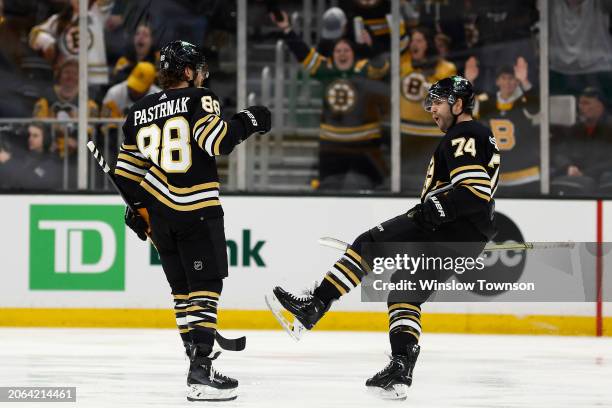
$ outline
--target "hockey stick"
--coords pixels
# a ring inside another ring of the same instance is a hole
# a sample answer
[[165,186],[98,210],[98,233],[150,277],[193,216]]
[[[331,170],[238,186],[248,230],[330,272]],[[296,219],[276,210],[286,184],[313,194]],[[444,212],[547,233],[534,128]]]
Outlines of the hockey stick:
[[[143,213],[137,211],[133,204],[127,197],[127,196],[117,183],[114,176],[110,171],[110,168],[102,155],[96,147],[93,141],[88,141],[87,146],[90,151],[102,170],[106,175],[111,183],[115,188],[125,203],[132,212],[141,214]],[[223,337],[218,330],[215,333],[215,339],[220,347],[225,350],[234,351],[242,351],[246,346],[246,337],[244,336],[238,338],[230,339]],[[148,217],[143,217],[148,222]],[[152,240],[151,241],[153,245],[155,245]]]
[[[571,249],[575,247],[575,242],[541,243],[527,242],[525,243],[492,244],[487,244],[483,250],[483,252],[489,252],[503,250],[513,250],[517,251],[524,250],[545,249],[560,248],[567,248]],[[341,251],[345,251],[349,248],[349,244],[337,239],[329,237],[323,237],[318,240],[320,245],[337,249]]]

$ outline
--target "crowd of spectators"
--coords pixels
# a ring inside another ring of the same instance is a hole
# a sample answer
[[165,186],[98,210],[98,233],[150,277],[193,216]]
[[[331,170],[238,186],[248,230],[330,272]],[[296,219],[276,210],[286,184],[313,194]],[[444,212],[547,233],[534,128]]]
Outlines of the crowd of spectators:
[[[2,188],[51,188],[58,185],[73,185],[62,180],[64,159],[74,176],[76,157],[78,97],[78,41],[88,40],[88,115],[94,119],[120,119],[135,101],[147,94],[157,92],[156,75],[160,44],[180,38],[204,47],[214,76],[216,58],[229,47],[220,32],[236,32],[235,2],[212,0],[191,1],[185,0],[88,0],[88,35],[80,35],[78,26],[79,0],[0,0],[0,118],[59,119],[51,124],[0,125],[0,171],[3,175],[25,165],[24,174],[34,174],[17,183],[12,177],[3,177]],[[539,12],[536,0],[515,1],[499,0],[401,0],[400,33],[400,86],[402,190],[418,194],[429,158],[442,135],[421,105],[430,84],[453,73],[466,76],[478,91],[476,117],[492,128],[503,155],[498,194],[513,196],[538,194],[540,186],[540,119],[538,35]],[[309,44],[290,22],[285,10],[301,8],[301,1],[254,0],[249,6],[270,10],[268,23],[285,39],[289,50],[309,75],[323,86],[317,178],[312,184],[315,188],[331,190],[385,190],[389,189],[390,35],[390,0],[339,0],[321,16],[318,42]],[[577,100],[577,122],[568,126],[551,126],[551,170],[553,193],[592,195],[611,192],[612,166],[606,158],[612,154],[612,133],[609,106],[612,89],[612,36],[610,27],[612,0],[562,0],[549,2],[550,90],[552,95],[573,95]],[[118,124],[101,120],[88,127],[89,136],[115,149],[119,135]],[[40,148],[35,144],[36,133],[42,133]]]
[[[406,0],[401,2],[400,46],[401,178],[403,191],[418,195],[427,163],[442,135],[421,105],[430,85],[441,78],[456,74],[464,75],[472,82],[478,94],[474,116],[492,129],[503,155],[498,196],[533,196],[539,194],[541,181],[540,157],[539,38],[539,12],[536,1],[468,0],[444,1]],[[390,101],[390,1],[374,0],[344,0],[323,14],[321,35],[318,44],[296,46],[297,37],[286,18],[281,20],[275,12],[270,15],[296,58],[311,76],[318,76],[324,88],[320,130],[318,179],[314,185],[321,189],[373,189],[388,190],[389,130],[388,104],[372,97],[369,89],[383,90]],[[612,89],[612,39],[610,25],[612,2],[604,0],[562,0],[549,2],[551,95],[570,95],[577,100],[577,122],[568,126],[552,126],[550,135],[553,193],[563,195],[586,195],[611,194],[610,179],[612,148],[608,103]],[[343,110],[337,108],[339,84],[347,90]],[[349,64],[343,63],[342,54],[348,43],[351,57]],[[386,88],[363,85],[373,80],[383,83]],[[379,69],[375,76],[370,75],[364,67]],[[372,139],[363,140],[369,125]],[[374,100],[377,109],[365,109]],[[574,112],[561,112],[570,116]],[[325,76],[320,74],[323,65]]]
[[[89,124],[88,133],[101,147],[110,146],[111,153],[116,148],[119,136],[117,123],[103,119],[121,119],[133,103],[145,95],[159,91],[156,85],[160,44],[179,38],[192,42],[211,51],[214,47],[208,35],[214,30],[236,30],[230,23],[214,23],[219,20],[231,20],[232,3],[213,0],[193,1],[123,0],[89,0],[87,14],[88,33],[82,36],[79,29],[79,0],[0,0],[0,80],[3,85],[0,89],[0,118],[23,119],[21,123],[0,123],[0,173],[5,176],[0,182],[1,188],[52,189],[64,187],[73,188],[76,184],[77,121],[79,105],[79,69],[78,58],[80,41],[88,41],[88,117],[99,121]],[[35,132],[43,133],[44,144],[34,150],[32,139]],[[33,176],[15,178],[6,175],[17,172]],[[209,55],[211,63],[215,61],[214,55]],[[32,120],[41,120],[33,126]]]

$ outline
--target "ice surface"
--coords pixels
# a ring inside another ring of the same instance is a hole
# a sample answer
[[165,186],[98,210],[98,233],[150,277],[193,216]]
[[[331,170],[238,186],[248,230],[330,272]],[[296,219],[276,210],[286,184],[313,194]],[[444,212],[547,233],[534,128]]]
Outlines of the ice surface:
[[[366,379],[386,365],[388,345],[387,333],[309,332],[298,344],[281,331],[224,332],[227,337],[247,334],[247,349],[243,352],[223,352],[215,368],[240,380],[240,392],[237,401],[220,403],[187,402],[185,398],[185,376],[188,364],[175,330],[81,329],[32,329],[0,328],[0,386],[77,386],[77,403],[53,403],[53,407],[181,407],[201,404],[211,407],[361,408],[382,406],[431,407],[527,407],[531,408],[548,407],[612,407],[612,342],[609,338],[530,336],[453,335],[424,334],[421,341],[422,351],[415,372],[414,383],[405,402],[377,400],[367,393],[364,384]],[[48,407],[40,403],[22,403],[14,406]]]

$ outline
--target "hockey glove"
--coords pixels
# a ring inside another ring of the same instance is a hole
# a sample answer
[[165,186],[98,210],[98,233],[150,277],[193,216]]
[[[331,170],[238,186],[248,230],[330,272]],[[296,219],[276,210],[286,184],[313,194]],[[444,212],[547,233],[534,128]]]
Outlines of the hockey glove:
[[132,212],[129,207],[126,207],[125,216],[125,223],[128,227],[134,231],[141,240],[146,241],[148,236],[147,234],[149,231],[149,226],[145,219],[141,215],[137,213]]
[[454,221],[456,218],[456,212],[452,203],[445,194],[440,194],[440,195],[432,197],[416,207],[414,212],[413,217],[417,223],[427,230],[434,231],[443,224]]
[[239,118],[245,127],[247,137],[248,137],[255,133],[267,133],[271,128],[271,113],[267,107],[263,106],[252,106],[235,114],[232,118]]

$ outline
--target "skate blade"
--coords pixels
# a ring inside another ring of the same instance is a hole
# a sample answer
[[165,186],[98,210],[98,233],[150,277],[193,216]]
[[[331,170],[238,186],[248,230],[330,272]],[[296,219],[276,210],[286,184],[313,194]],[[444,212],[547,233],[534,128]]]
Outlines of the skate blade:
[[368,386],[367,388],[369,392],[379,398],[387,400],[406,400],[408,393],[408,386],[404,384],[394,384],[394,385],[386,389],[379,387],[374,387]]
[[304,326],[296,319],[294,318],[292,322],[287,319],[282,313],[284,309],[274,294],[270,294],[264,296],[266,304],[276,319],[283,328],[295,341],[299,341],[306,330]]
[[230,401],[236,399],[238,395],[237,392],[237,388],[227,389],[219,389],[204,385],[193,384],[188,386],[187,396],[187,400],[192,401]]

